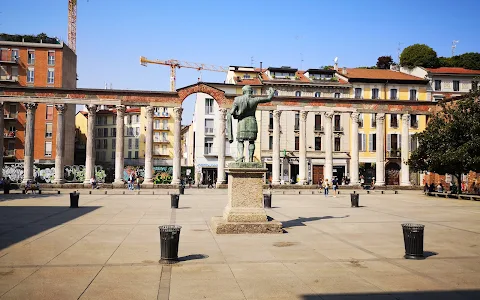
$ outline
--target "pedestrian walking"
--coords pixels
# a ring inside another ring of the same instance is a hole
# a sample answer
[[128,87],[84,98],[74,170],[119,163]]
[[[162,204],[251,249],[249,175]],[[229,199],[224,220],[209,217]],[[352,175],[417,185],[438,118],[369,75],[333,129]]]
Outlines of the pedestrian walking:
[[337,195],[338,183],[338,179],[335,177],[332,181],[332,186],[334,194],[333,198],[334,197],[338,196]]
[[325,179],[324,183],[323,181],[324,195],[327,196],[328,196],[329,192],[329,184],[328,179]]

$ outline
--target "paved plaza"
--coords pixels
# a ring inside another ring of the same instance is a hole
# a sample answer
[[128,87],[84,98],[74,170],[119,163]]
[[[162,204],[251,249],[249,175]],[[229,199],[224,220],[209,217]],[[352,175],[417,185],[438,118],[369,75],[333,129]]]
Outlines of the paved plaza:
[[[221,215],[227,202],[226,190],[188,190],[180,199],[180,209],[170,210],[170,195],[120,195],[88,194],[84,190],[80,197],[80,208],[70,210],[68,194],[14,195],[0,195],[0,299],[219,299],[223,300],[254,299],[480,299],[480,202],[444,199],[423,196],[420,191],[402,191],[398,194],[374,192],[360,195],[360,208],[351,208],[349,195],[345,192],[335,198],[304,191],[283,195],[274,194],[269,216],[283,223],[286,233],[266,235],[215,235],[208,229],[211,217]],[[425,225],[425,250],[428,258],[419,261],[405,260],[401,224],[405,222],[417,222]],[[160,253],[158,225],[177,224],[182,226],[179,254],[180,262],[173,265],[158,264]]]

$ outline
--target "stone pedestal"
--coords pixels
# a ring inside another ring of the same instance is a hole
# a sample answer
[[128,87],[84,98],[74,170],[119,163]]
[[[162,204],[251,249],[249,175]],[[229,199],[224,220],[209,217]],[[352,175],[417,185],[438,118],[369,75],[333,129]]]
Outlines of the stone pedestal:
[[276,220],[268,221],[267,215],[263,205],[263,176],[267,170],[259,163],[231,163],[226,170],[228,177],[228,192],[229,202],[224,211],[223,217],[216,217],[212,218],[211,226],[213,231],[218,234],[264,233],[283,233],[282,224]]

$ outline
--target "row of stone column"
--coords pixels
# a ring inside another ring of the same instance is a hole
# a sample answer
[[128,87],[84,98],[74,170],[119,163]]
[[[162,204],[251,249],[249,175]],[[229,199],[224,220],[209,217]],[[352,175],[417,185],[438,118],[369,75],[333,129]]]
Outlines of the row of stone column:
[[[376,113],[376,178],[375,185],[385,185],[385,151],[379,149],[385,149],[385,113]],[[352,112],[350,116],[352,120],[350,162],[350,183],[353,185],[359,185],[359,147],[358,143],[359,125],[359,112]],[[277,185],[281,183],[280,172],[280,119],[282,111],[278,110],[273,110],[273,139],[272,168],[272,183]],[[332,180],[333,174],[333,153],[332,149],[333,133],[333,121],[334,111],[324,112],[325,119],[324,132],[326,141],[325,146],[324,178]],[[407,163],[409,156],[409,136],[408,132],[410,117],[409,113],[402,116],[401,155],[401,185],[410,185],[409,176],[409,167]],[[300,111],[299,162],[299,183],[304,185],[307,181],[307,166],[306,147],[306,122],[309,111]]]
[[[34,132],[35,114],[38,103],[25,103],[26,113],[25,138],[24,151],[24,174],[23,183],[34,179],[33,169],[34,155],[34,140],[35,136]],[[65,182],[64,177],[64,156],[65,134],[65,120],[64,113],[68,107],[64,104],[57,104],[55,107],[57,111],[56,147],[55,166],[55,176],[54,183],[60,184]],[[88,112],[87,135],[85,170],[85,184],[89,184],[92,177],[94,177],[95,157],[95,123],[97,109],[97,105],[86,105]],[[124,158],[124,126],[125,106],[119,105],[115,107],[117,112],[116,137],[115,178],[114,184],[123,186]],[[153,118],[154,108],[149,105],[146,109],[147,124],[146,130],[145,165],[145,173],[144,184],[153,184]],[[172,184],[176,185],[180,184],[181,164],[181,120],[183,108],[179,107],[173,108],[175,121],[174,126],[174,148],[173,167]],[[3,112],[0,117],[0,149],[2,149],[2,155],[0,155],[0,167],[3,167],[4,129]],[[0,103],[0,110],[3,111],[3,103]]]

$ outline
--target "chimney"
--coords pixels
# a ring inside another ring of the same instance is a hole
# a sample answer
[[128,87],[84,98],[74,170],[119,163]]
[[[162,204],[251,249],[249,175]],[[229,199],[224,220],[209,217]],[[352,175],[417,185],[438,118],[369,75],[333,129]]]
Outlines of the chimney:
[[262,62],[260,62],[260,72],[262,72]]
[[347,74],[347,69],[348,68],[344,67],[342,69],[342,74],[345,75]]
[[337,71],[338,71],[338,62],[335,62],[334,65],[334,70]]

